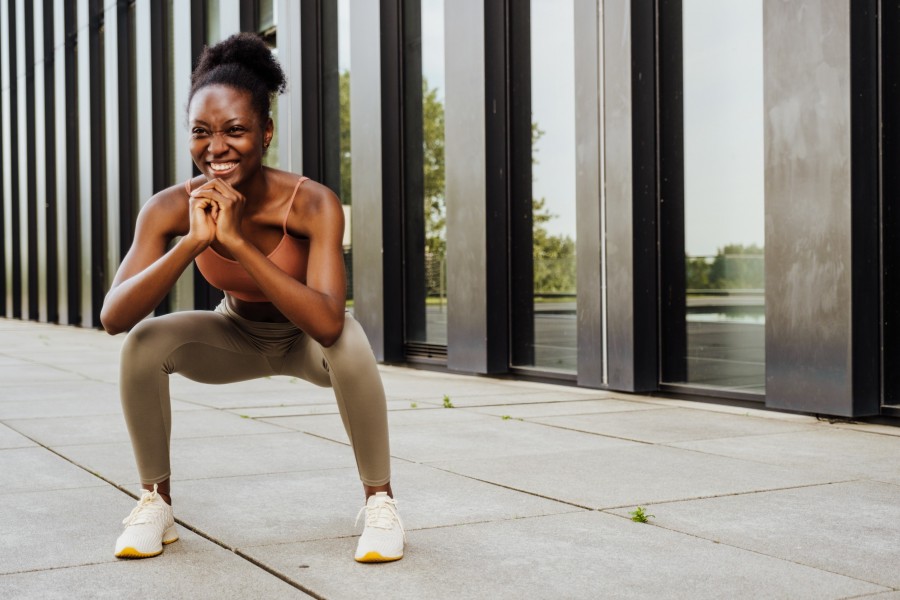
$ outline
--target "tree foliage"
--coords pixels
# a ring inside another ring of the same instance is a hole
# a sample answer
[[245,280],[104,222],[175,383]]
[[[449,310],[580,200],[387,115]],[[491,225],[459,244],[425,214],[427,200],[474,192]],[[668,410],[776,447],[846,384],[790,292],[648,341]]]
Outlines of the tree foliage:
[[[438,96],[438,89],[431,87],[423,77],[423,194],[425,225],[425,259],[434,265],[443,263],[446,253],[445,156],[445,116],[443,103]],[[546,207],[546,198],[533,198],[533,231],[534,293],[575,293],[575,241],[569,236],[550,235],[545,225],[556,217]],[[349,102],[350,72],[346,70],[339,75],[341,188],[338,193],[345,204],[352,204],[350,108]],[[532,123],[532,163],[537,164],[537,144],[544,133],[536,123]],[[435,286],[429,283],[429,289]]]
[[757,289],[764,289],[765,284],[764,273],[764,249],[757,245],[728,244],[717,250],[715,257],[687,257],[686,262],[686,285],[689,290]]

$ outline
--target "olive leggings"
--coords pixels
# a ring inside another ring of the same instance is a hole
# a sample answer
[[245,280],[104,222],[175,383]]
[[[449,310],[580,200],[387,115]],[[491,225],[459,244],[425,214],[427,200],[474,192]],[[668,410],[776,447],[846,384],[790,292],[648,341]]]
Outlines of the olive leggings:
[[170,477],[169,445],[171,426],[169,375],[175,372],[201,383],[222,384],[275,375],[295,376],[320,386],[333,387],[341,417],[351,443],[362,483],[371,486],[385,485],[390,479],[389,445],[385,394],[374,356],[362,327],[347,312],[342,334],[336,343],[326,349],[291,323],[265,323],[246,320],[235,313],[223,301],[215,310],[178,312],[141,321],[128,335],[122,347],[120,384],[122,404],[142,484],[160,483]]

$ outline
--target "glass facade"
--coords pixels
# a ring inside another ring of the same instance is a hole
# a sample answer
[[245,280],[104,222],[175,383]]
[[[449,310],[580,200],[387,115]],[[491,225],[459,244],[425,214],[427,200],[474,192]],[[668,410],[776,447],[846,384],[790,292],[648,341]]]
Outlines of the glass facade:
[[[366,329],[377,358],[396,363],[424,358],[455,372],[552,378],[625,392],[674,391],[765,401],[770,406],[813,411],[802,398],[837,394],[828,411],[872,414],[870,399],[858,399],[862,365],[882,364],[877,338],[891,346],[892,328],[871,326],[900,296],[882,273],[882,289],[870,285],[871,273],[897,262],[895,249],[884,239],[897,211],[881,195],[879,118],[893,102],[866,104],[870,86],[886,96],[893,88],[864,69],[894,68],[890,52],[871,53],[890,38],[860,34],[882,25],[852,2],[852,20],[821,27],[838,41],[823,48],[818,30],[801,44],[788,34],[819,28],[820,20],[794,17],[789,3],[680,0],[662,3],[543,1],[485,3],[438,0],[302,2],[291,0],[215,0],[109,3],[90,1],[41,3],[51,61],[38,50],[40,36],[19,24],[41,12],[30,3],[0,0],[2,100],[2,316],[93,326],[111,273],[133,235],[135,214],[153,193],[190,175],[180,143],[188,72],[202,47],[241,29],[262,34],[289,72],[289,92],[273,105],[273,118],[280,124],[266,163],[313,176],[335,190],[345,207],[349,306]],[[213,298],[196,279],[159,311],[208,308]],[[824,56],[830,61],[827,78],[810,66]],[[874,309],[884,288],[893,295]],[[350,43],[356,66],[351,88]]]

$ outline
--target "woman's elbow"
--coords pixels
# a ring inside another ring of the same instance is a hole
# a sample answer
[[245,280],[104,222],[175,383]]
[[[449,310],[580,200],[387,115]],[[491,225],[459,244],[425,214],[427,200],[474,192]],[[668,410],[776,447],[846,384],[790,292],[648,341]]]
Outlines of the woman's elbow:
[[330,321],[327,327],[322,329],[315,338],[318,343],[325,348],[329,348],[335,344],[340,338],[343,332],[344,324],[344,315],[342,311],[340,316]]
[[111,335],[116,335],[127,330],[127,326],[117,321],[113,315],[105,307],[101,309],[100,318],[100,322],[104,330]]

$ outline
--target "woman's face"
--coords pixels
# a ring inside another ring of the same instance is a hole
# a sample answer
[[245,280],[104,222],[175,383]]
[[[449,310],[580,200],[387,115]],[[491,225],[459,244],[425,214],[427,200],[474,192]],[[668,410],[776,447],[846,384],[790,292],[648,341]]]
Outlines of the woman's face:
[[223,85],[209,85],[196,92],[189,105],[190,151],[194,162],[200,171],[209,179],[220,178],[235,186],[248,181],[261,167],[264,150],[271,140],[273,129],[271,118],[261,124],[259,114],[253,109],[250,92]]

